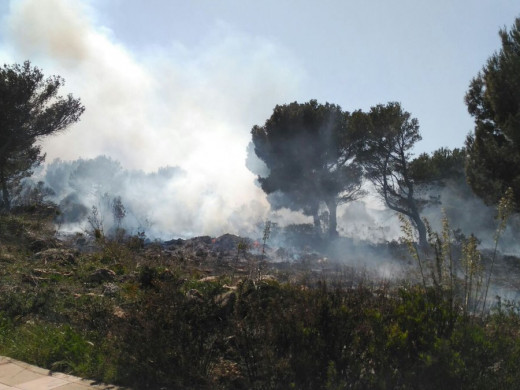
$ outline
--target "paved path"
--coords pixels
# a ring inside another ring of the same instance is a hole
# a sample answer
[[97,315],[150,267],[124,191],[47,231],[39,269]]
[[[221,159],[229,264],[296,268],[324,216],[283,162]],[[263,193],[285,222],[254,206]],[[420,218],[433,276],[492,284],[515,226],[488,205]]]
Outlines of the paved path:
[[0,356],[0,390],[42,390],[46,389],[67,390],[72,390],[105,389],[118,390],[123,389],[113,386],[101,384],[62,373],[54,372],[34,366],[9,358]]

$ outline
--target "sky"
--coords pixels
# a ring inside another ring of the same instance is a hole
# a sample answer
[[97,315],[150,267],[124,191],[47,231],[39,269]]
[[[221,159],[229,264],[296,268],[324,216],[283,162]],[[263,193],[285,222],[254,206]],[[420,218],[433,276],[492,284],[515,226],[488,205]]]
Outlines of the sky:
[[348,112],[396,100],[419,121],[423,140],[416,145],[415,153],[430,152],[440,147],[461,147],[473,124],[464,104],[464,95],[471,80],[500,45],[498,29],[511,26],[520,11],[517,0],[441,0],[437,1],[397,0],[340,1],[280,0],[247,1],[243,0],[2,0],[0,4],[0,62],[8,64],[29,60],[47,75],[58,74],[66,80],[64,92],[81,98],[86,110],[80,121],[63,133],[44,140],[43,145],[49,162],[57,158],[65,161],[106,155],[119,161],[126,169],[141,169],[148,173],[164,166],[177,166],[189,173],[190,183],[185,183],[186,193],[219,194],[207,204],[208,213],[245,207],[253,200],[266,207],[265,198],[254,182],[254,175],[245,168],[246,150],[252,127],[268,119],[275,105],[312,99],[337,104]]

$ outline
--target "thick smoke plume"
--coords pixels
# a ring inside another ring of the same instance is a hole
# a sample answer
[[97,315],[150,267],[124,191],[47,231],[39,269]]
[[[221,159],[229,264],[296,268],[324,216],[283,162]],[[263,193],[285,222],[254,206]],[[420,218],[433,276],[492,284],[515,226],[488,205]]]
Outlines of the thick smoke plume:
[[[267,119],[276,104],[294,101],[306,76],[302,68],[287,49],[270,41],[239,33],[229,26],[218,22],[206,38],[189,47],[171,37],[170,47],[152,47],[133,55],[118,40],[114,33],[101,24],[86,0],[12,0],[2,25],[1,60],[6,63],[22,62],[28,58],[47,74],[59,74],[67,80],[67,91],[81,98],[87,109],[80,122],[61,135],[44,140],[43,147],[50,163],[42,175],[45,183],[55,191],[53,200],[64,205],[78,204],[89,210],[100,203],[105,193],[120,198],[129,211],[125,219],[129,229],[136,229],[148,219],[151,224],[150,232],[159,237],[248,232],[267,218],[283,223],[307,223],[312,222],[300,214],[283,210],[271,214],[264,192],[254,184],[255,176],[245,165],[251,127]],[[361,241],[383,242],[397,239],[401,235],[396,217],[373,198],[342,206],[338,211],[338,228],[340,235]],[[442,190],[442,206],[447,209],[452,224],[467,234],[475,233],[488,247],[493,236],[494,211],[475,198],[461,197],[447,187]],[[427,208],[424,213],[437,230],[440,226],[440,206]],[[505,232],[503,244],[515,251],[512,228]],[[248,167],[257,163],[254,173],[264,168],[256,161],[248,159]]]
[[[56,74],[64,77],[67,83],[65,92],[81,98],[86,110],[80,122],[62,134],[44,140],[43,147],[48,162],[58,158],[64,163],[81,159],[87,161],[101,155],[110,156],[126,169],[140,171],[142,176],[158,174],[160,167],[178,166],[185,174],[164,180],[159,184],[146,186],[126,176],[127,184],[116,193],[129,202],[135,202],[136,209],[145,208],[157,228],[173,234],[210,234],[254,223],[268,211],[268,205],[261,190],[254,185],[254,176],[245,168],[246,150],[252,125],[265,119],[278,102],[291,100],[298,91],[303,72],[287,50],[268,41],[241,34],[226,25],[217,23],[210,34],[198,44],[188,48],[171,36],[170,47],[157,47],[132,55],[106,27],[98,24],[94,13],[85,0],[13,0],[3,25],[4,38],[0,52],[2,61],[9,64],[29,59],[47,75]],[[98,178],[109,173],[99,171]],[[130,194],[122,193],[124,187]]]
[[[119,224],[131,235],[143,230],[151,238],[189,237],[201,234],[217,235],[230,231],[247,235],[256,229],[255,224],[264,218],[265,208],[261,203],[253,201],[246,202],[235,209],[228,215],[221,215],[228,212],[225,208],[225,200],[214,192],[213,182],[205,182],[177,167],[164,167],[149,173],[139,170],[130,171],[123,168],[120,163],[108,157],[102,156],[93,159],[81,159],[73,161],[55,160],[31,180],[42,180],[50,195],[46,198],[60,206],[61,214],[58,219],[61,229],[65,231],[89,230],[88,218],[92,216],[93,207],[96,209],[107,233]],[[116,199],[125,209],[124,217],[120,221],[116,221],[113,214],[113,204]],[[190,196],[189,191],[196,189],[198,195]],[[216,212],[220,208],[222,213]]]

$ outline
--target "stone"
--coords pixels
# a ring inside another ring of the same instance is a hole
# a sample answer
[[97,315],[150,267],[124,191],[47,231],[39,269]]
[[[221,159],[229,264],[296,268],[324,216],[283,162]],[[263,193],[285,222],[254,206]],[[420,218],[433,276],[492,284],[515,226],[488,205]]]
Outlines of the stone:
[[96,270],[89,275],[88,277],[88,281],[92,283],[98,283],[98,284],[106,282],[112,282],[114,281],[116,276],[115,272],[109,269],[103,268]]

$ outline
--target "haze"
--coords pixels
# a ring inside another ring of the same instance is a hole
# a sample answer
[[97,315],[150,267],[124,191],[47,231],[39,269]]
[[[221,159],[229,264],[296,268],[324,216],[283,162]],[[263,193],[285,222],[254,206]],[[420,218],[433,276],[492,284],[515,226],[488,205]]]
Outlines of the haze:
[[124,169],[152,173],[162,167],[179,167],[186,175],[148,189],[147,196],[134,192],[139,185],[129,184],[143,208],[155,221],[157,229],[172,234],[196,234],[246,230],[271,215],[264,195],[254,182],[255,176],[244,167],[251,126],[265,122],[276,104],[316,99],[341,105],[344,110],[367,109],[374,104],[398,101],[420,121],[423,138],[415,152],[432,151],[442,146],[460,147],[473,124],[462,101],[468,84],[499,46],[498,29],[511,24],[519,11],[514,1],[361,2],[327,1],[318,3],[309,1],[263,2],[214,1],[58,0],[11,0],[0,3],[2,19],[0,58],[3,63],[21,62],[28,59],[48,75],[59,74],[67,81],[66,90],[81,98],[87,109],[80,122],[66,132],[45,141],[44,148],[49,163],[58,158],[64,161],[95,158],[104,155],[120,162]]

